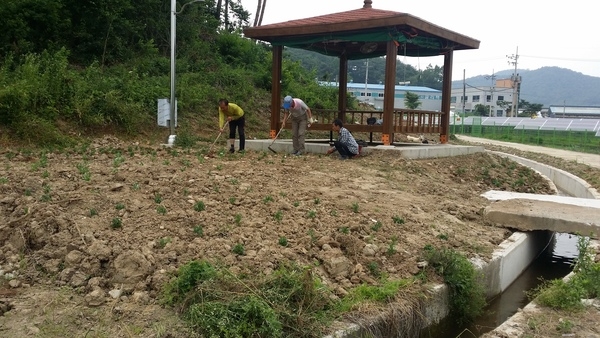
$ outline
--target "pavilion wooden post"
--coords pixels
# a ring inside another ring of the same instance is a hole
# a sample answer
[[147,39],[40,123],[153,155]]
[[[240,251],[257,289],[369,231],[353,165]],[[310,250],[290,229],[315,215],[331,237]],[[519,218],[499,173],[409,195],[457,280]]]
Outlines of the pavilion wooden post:
[[385,74],[384,94],[383,105],[383,124],[382,143],[385,145],[390,145],[393,141],[394,119],[394,101],[395,91],[397,50],[398,48],[395,41],[391,40],[387,42]]
[[281,86],[282,58],[283,46],[272,46],[272,54],[273,58],[272,63],[272,87],[271,110],[270,137],[272,139],[276,138],[277,133],[280,128],[280,124],[281,98]]
[[452,82],[453,50],[449,50],[444,56],[443,77],[442,97],[441,110],[443,114],[441,116],[441,123],[440,142],[445,145],[449,139],[449,131],[450,109]]
[[338,90],[339,88],[338,95],[338,118],[342,120],[345,124],[345,118],[344,118],[347,108],[347,94],[348,64],[348,60],[345,54],[340,57],[339,66],[339,81]]

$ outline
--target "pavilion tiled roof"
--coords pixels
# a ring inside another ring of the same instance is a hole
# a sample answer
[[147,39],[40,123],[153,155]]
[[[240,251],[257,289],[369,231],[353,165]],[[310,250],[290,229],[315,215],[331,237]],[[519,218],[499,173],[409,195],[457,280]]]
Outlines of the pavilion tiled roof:
[[[411,56],[425,56],[440,55],[450,50],[475,49],[479,48],[479,41],[458,33],[446,29],[406,13],[372,8],[371,1],[365,0],[363,7],[358,9],[255,27],[245,28],[244,35],[249,38],[266,41],[272,44],[288,46],[316,51],[328,55],[340,56],[345,53],[350,59],[385,55],[387,41],[394,40],[398,46],[402,45],[404,54]],[[365,55],[365,49],[360,49],[366,44],[372,45],[370,52]]]

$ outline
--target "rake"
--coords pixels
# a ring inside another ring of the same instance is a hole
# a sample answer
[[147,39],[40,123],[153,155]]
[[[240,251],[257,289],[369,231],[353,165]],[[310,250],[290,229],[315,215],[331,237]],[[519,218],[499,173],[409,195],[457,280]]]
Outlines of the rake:
[[[218,135],[215,140],[210,147],[207,153],[207,156],[211,156],[212,154],[212,150],[214,146],[220,137],[223,132],[224,131],[220,131]],[[223,126],[222,130],[226,130],[225,129],[228,125],[229,121],[227,121]]]
[[282,125],[280,129],[271,143],[268,147],[268,149],[274,153],[278,153],[273,149],[272,150],[272,146],[277,139],[282,130],[284,129],[285,123],[289,115],[286,115],[283,120]]

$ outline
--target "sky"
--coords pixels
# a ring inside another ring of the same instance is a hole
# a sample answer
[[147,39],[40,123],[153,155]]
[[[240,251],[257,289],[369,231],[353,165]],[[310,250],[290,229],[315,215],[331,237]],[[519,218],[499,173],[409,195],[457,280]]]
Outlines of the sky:
[[[431,0],[411,1],[389,0],[372,0],[372,8],[407,13],[434,24],[480,41],[479,49],[454,51],[453,81],[480,75],[491,75],[498,71],[515,69],[514,58],[508,57],[518,55],[517,66],[519,70],[533,70],[548,66],[565,68],[591,76],[600,77],[600,39],[596,36],[600,29],[600,20],[596,11],[592,9],[589,0],[551,1],[507,0],[492,2],[476,0]],[[362,8],[364,0],[305,0],[299,1],[267,0],[262,25],[282,22]],[[399,60],[422,70],[429,65],[443,66],[443,57],[405,57],[399,56]],[[253,23],[258,0],[241,0],[242,6],[251,13],[250,25]]]

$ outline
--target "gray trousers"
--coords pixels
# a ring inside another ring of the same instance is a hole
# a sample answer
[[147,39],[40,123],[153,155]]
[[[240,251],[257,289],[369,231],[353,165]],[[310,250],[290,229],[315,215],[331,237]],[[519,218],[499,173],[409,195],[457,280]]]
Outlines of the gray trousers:
[[302,117],[291,117],[292,132],[293,148],[293,152],[299,151],[303,153],[305,152],[305,137],[307,126],[307,118],[306,114],[303,114]]

